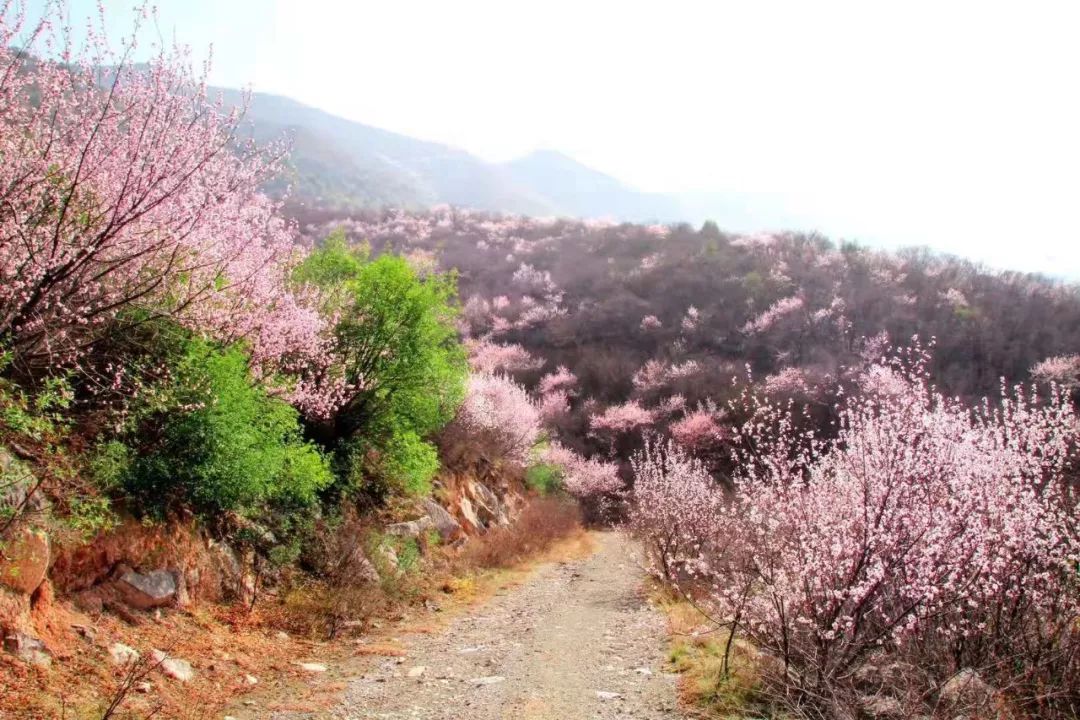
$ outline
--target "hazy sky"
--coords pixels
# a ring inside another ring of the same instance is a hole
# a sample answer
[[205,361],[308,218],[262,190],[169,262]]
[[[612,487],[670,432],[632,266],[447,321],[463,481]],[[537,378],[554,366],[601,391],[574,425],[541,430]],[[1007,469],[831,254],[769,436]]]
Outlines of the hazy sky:
[[[1080,2],[779,2],[548,0],[541,2],[445,0],[158,0],[162,31],[201,51],[214,45],[212,82],[283,94],[346,117],[414,136],[459,146],[488,159],[501,160],[539,148],[555,148],[645,190],[735,190],[779,193],[826,233],[888,244],[924,244],[1006,266],[1080,276],[1080,41]],[[131,0],[105,0],[117,28],[126,26]],[[70,4],[75,17],[88,15],[94,2],[77,0]]]

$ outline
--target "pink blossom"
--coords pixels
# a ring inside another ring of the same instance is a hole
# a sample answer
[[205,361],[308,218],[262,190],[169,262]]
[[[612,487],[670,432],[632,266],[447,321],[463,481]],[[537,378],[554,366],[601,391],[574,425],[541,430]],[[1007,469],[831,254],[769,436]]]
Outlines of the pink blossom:
[[775,325],[778,321],[803,309],[805,304],[802,296],[792,296],[778,301],[757,317],[749,321],[743,326],[742,331],[747,334],[758,334],[766,331]]
[[653,423],[653,414],[635,401],[629,401],[620,405],[610,406],[601,413],[590,418],[590,431],[594,434],[602,434],[613,436],[631,431]]

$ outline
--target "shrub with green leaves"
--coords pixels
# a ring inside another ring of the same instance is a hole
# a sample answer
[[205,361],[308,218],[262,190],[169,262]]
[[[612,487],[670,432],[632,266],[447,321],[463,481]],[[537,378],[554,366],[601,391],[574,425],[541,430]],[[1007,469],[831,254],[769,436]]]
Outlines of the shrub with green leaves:
[[272,397],[250,375],[246,353],[236,347],[223,349],[202,340],[190,340],[181,355],[172,361],[169,379],[136,402],[133,438],[142,446],[135,459],[115,446],[106,446],[97,456],[97,468],[104,479],[117,476],[128,491],[143,507],[159,513],[176,506],[187,506],[207,515],[232,510],[248,514],[270,504],[306,509],[316,502],[318,492],[333,480],[327,461],[316,447],[302,438],[298,412],[284,402]]
[[382,497],[387,492],[423,493],[430,489],[430,481],[438,468],[437,452],[426,438],[452,420],[464,397],[467,359],[455,326],[456,277],[452,274],[418,274],[404,258],[388,254],[372,259],[366,248],[348,248],[342,233],[335,233],[296,270],[296,280],[321,289],[325,312],[340,318],[334,330],[335,352],[341,359],[339,370],[352,390],[330,424],[320,429],[325,440],[337,446],[339,475],[344,490]]
[[543,495],[548,495],[559,491],[562,486],[562,471],[560,467],[552,464],[538,463],[529,467],[526,472],[526,483],[529,488]]

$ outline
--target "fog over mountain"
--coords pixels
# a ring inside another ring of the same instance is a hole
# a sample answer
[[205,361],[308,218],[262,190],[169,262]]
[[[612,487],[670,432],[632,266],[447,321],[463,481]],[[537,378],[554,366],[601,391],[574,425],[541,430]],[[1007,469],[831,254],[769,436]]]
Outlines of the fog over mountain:
[[[749,193],[651,193],[638,190],[553,149],[542,149],[505,163],[491,163],[458,148],[419,139],[349,120],[282,96],[254,92],[246,114],[246,125],[257,140],[265,142],[286,137],[291,143],[290,172],[279,188],[291,183],[295,199],[344,209],[395,206],[417,209],[442,204],[518,214],[612,219],[641,222],[689,222],[698,224],[710,218],[726,229],[741,232],[785,228],[814,229],[796,214],[786,210],[779,196]],[[228,103],[240,103],[242,95],[236,90],[222,90]]]

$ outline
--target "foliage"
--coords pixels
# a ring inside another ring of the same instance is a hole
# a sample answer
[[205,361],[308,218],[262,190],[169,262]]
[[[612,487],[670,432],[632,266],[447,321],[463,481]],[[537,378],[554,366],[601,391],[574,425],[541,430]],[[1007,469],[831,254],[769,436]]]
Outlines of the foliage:
[[205,514],[230,510],[253,512],[270,502],[305,508],[316,502],[318,492],[332,481],[328,464],[315,447],[302,440],[297,412],[285,403],[269,396],[250,376],[247,355],[237,347],[222,349],[205,341],[193,339],[175,363],[168,381],[140,401],[131,437],[145,446],[124,472],[119,468],[126,453],[113,444],[99,452],[96,466],[106,480],[121,471],[126,489],[139,501],[140,507],[161,510],[187,503]]
[[554,464],[540,462],[528,467],[525,478],[527,486],[534,491],[543,495],[548,495],[558,492],[562,486],[562,469]]
[[391,494],[423,495],[430,492],[432,479],[439,468],[439,457],[435,448],[410,430],[400,430],[382,435],[378,445],[364,438],[358,438],[346,443],[339,454],[342,489],[352,494],[362,494],[374,501],[381,501]]
[[333,371],[341,375],[342,401],[324,434],[330,442],[339,442],[339,471],[346,488],[373,490],[376,496],[395,488],[414,493],[425,493],[439,464],[434,448],[423,439],[451,420],[464,395],[466,361],[454,324],[455,276],[434,274],[419,275],[405,259],[387,254],[371,260],[365,249],[349,249],[340,234],[332,234],[295,272],[296,279],[318,287],[324,312],[338,319],[333,329],[335,364]]

